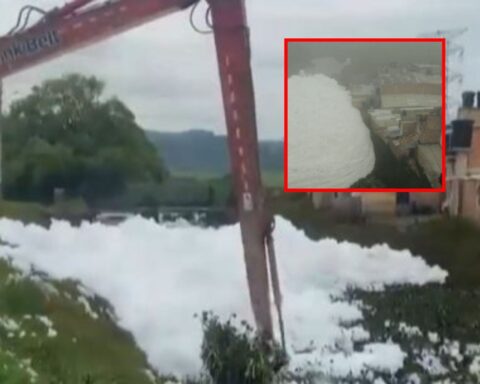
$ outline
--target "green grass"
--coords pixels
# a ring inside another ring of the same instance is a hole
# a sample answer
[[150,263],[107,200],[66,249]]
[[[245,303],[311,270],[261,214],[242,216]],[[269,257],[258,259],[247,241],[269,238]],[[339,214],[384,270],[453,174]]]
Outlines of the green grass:
[[[85,307],[77,301],[81,294],[77,287],[77,283],[72,281],[55,281],[40,275],[25,277],[20,274],[6,261],[0,259],[0,383],[28,383],[29,370],[37,375],[36,383],[41,384],[63,383],[80,384],[92,383],[99,384],[126,384],[133,383],[146,384],[151,382],[145,373],[145,369],[149,368],[145,355],[136,345],[131,335],[117,326],[110,314],[112,310],[106,301],[98,297],[88,299],[91,308],[98,314],[97,320],[85,311]],[[48,335],[48,327],[40,320],[39,316],[44,316],[52,322],[56,335]],[[8,323],[17,325],[9,327]]]
[[50,218],[60,218],[75,219],[87,216],[89,210],[83,199],[69,199],[64,201],[48,206],[37,203],[27,202],[0,200],[0,217],[3,217],[15,220],[19,220],[28,223],[47,224]]
[[[480,345],[480,290],[456,288],[435,284],[431,284],[422,287],[414,286],[392,286],[381,292],[350,291],[347,296],[349,300],[361,300],[363,317],[360,323],[370,334],[370,342],[383,342],[392,341],[400,346],[406,354],[403,366],[394,377],[382,377],[389,383],[407,383],[410,375],[414,373],[420,378],[422,384],[442,380],[453,383],[480,383],[480,376],[471,372],[470,367],[474,358],[480,356],[480,352],[468,348],[473,345]],[[435,355],[448,371],[442,374],[429,372],[423,364],[418,364],[422,351],[428,351],[428,356]],[[401,323],[418,328],[416,333],[408,334],[400,329]],[[461,358],[447,348],[453,342],[457,344]],[[361,347],[363,343],[359,342],[356,347]],[[428,334],[435,334],[435,339]]]
[[212,171],[200,171],[180,170],[175,170],[171,171],[171,177],[186,178],[192,178],[194,179],[203,181],[216,178],[219,178],[225,175],[225,173]]
[[[207,181],[209,180],[222,178],[225,174],[220,172],[198,171],[200,172],[192,171],[182,171],[176,170],[171,173],[171,177],[187,178],[191,178],[202,181]],[[283,171],[268,171],[262,170],[262,181],[266,187],[278,187],[283,188]]]
[[56,217],[80,217],[84,216],[88,214],[89,209],[87,205],[83,199],[79,198],[69,199],[62,201],[60,201],[55,204],[48,207],[48,210],[50,214]]
[[46,207],[36,203],[16,202],[10,201],[0,200],[0,217],[4,217],[17,220],[21,220],[25,222],[41,222],[48,219],[49,215],[48,209]]
[[284,176],[283,171],[262,171],[262,180],[264,184],[266,187],[275,188],[279,188],[283,189],[284,181]]
[[31,373],[29,373],[28,366],[14,355],[11,352],[5,351],[0,347],[0,382],[4,384],[20,384],[29,383],[31,379]]

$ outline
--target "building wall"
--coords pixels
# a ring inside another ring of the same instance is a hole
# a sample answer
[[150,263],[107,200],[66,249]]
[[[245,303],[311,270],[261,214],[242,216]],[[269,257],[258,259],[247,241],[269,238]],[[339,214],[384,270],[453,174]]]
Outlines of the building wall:
[[403,84],[385,84],[380,87],[381,104],[382,108],[422,107],[440,107],[442,100],[441,95],[442,93],[441,84],[413,83],[407,83]]
[[398,108],[397,107],[396,112],[400,114],[404,120],[409,120],[416,121],[419,116],[427,116],[431,113],[434,108],[430,107],[406,107],[404,108]]
[[383,94],[395,94],[399,95],[404,94],[413,94],[436,95],[441,96],[442,88],[441,84],[425,83],[406,83],[400,84],[385,84],[380,87],[380,92]]
[[480,196],[479,191],[480,185],[480,181],[476,180],[466,180],[462,182],[460,190],[461,197],[460,212],[459,212],[461,216],[478,222],[480,221],[480,207],[479,200]]
[[333,203],[334,196],[334,192],[313,192],[312,195],[312,201],[314,208],[318,209],[321,208],[331,208]]
[[396,193],[371,192],[361,193],[361,197],[362,213],[365,215],[375,215],[390,216],[394,216],[396,212]]
[[418,145],[417,152],[417,157],[418,161],[422,168],[430,183],[433,187],[437,188],[441,186],[439,179],[442,172],[442,150],[441,145],[435,144],[424,144]]
[[472,147],[468,155],[468,165],[467,163],[469,173],[480,173],[480,124],[474,127],[472,134]]
[[472,134],[472,145],[470,150],[468,153],[468,161],[467,165],[468,169],[468,173],[480,173],[480,109],[476,108],[462,108],[459,110],[458,119],[469,119],[474,120],[474,128]]
[[410,195],[410,202],[415,204],[419,207],[429,207],[437,211],[439,210],[443,199],[443,193],[417,192],[411,192]]
[[357,219],[361,217],[361,202],[360,197],[347,192],[343,193],[320,192],[318,193],[312,193],[312,201],[315,209],[321,209],[328,210],[338,218],[343,219]]
[[381,104],[382,108],[395,108],[420,106],[431,107],[437,107],[441,105],[441,95],[434,95],[412,94],[381,94]]
[[448,193],[448,199],[453,208],[457,208],[456,213],[461,216],[475,221],[480,223],[480,131],[480,108],[460,108],[458,115],[458,119],[469,119],[474,120],[474,128],[472,134],[472,144],[470,150],[465,152],[456,154],[452,175],[451,173]]

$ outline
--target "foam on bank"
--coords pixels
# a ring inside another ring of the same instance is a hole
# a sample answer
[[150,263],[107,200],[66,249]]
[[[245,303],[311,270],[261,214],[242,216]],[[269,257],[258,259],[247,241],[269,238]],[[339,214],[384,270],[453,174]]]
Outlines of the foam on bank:
[[[202,336],[199,321],[193,314],[210,309],[224,318],[235,312],[240,318],[252,321],[248,296],[239,225],[225,226],[218,229],[197,227],[184,223],[180,226],[168,226],[138,217],[134,217],[117,226],[108,226],[97,223],[84,223],[79,227],[73,227],[66,222],[54,221],[49,229],[4,219],[0,220],[0,238],[5,242],[0,247],[0,257],[12,257],[15,265],[25,270],[30,270],[31,264],[57,278],[75,278],[111,302],[119,318],[120,325],[132,332],[141,348],[145,350],[151,363],[162,373],[193,374],[198,372],[201,366],[199,355]],[[384,284],[399,283],[422,284],[433,281],[443,281],[447,274],[438,267],[430,267],[420,257],[414,257],[407,251],[393,251],[383,244],[366,249],[351,243],[332,240],[312,241],[286,221],[278,216],[275,237],[278,262],[284,298],[284,313],[289,352],[292,356],[292,367],[308,366],[333,373],[357,372],[367,365],[395,372],[403,363],[403,353],[396,344],[369,344],[360,352],[351,350],[352,340],[368,340],[368,334],[361,326],[346,330],[340,326],[341,322],[361,318],[361,312],[358,305],[332,301],[331,296],[339,294],[348,286],[381,288]],[[340,350],[328,349],[334,345],[341,346]],[[299,354],[294,353],[307,349],[311,352]]]
[[369,130],[365,125],[358,110],[352,106],[350,93],[333,79],[322,74],[293,76],[288,79],[288,183],[290,188],[347,188],[360,179],[368,175],[373,169],[375,162],[375,156]]

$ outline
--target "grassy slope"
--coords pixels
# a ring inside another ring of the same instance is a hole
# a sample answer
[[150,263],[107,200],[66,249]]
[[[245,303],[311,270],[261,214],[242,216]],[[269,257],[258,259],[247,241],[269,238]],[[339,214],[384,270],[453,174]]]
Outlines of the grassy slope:
[[[91,307],[98,316],[96,320],[77,299],[81,295],[76,283],[69,281],[54,281],[40,275],[22,276],[6,261],[0,259],[0,383],[28,383],[27,379],[36,376],[36,383],[42,384],[63,383],[106,383],[134,383],[145,384],[153,382],[144,373],[148,366],[145,356],[137,347],[130,334],[117,327],[112,319],[111,310],[105,301],[97,297],[88,300]],[[56,335],[48,335],[48,326],[44,324],[38,316],[46,316],[51,322]]]

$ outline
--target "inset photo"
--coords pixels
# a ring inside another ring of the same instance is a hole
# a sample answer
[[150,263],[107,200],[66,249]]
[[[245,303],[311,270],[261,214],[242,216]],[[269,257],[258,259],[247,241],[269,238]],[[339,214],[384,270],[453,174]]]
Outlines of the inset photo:
[[285,40],[285,188],[286,192],[307,191],[356,191],[372,190],[407,191],[445,191],[445,38],[379,39],[285,39]]

